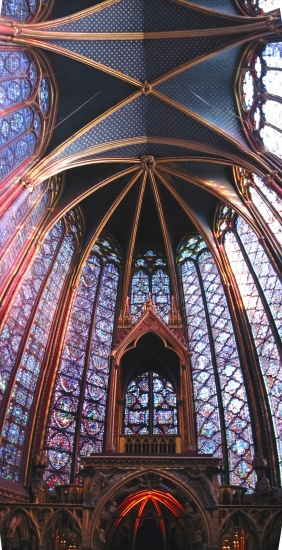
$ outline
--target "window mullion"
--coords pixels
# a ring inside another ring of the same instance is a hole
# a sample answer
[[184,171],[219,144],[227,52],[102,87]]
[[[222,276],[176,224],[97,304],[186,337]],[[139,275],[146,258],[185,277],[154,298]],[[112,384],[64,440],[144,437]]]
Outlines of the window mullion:
[[[21,342],[17,355],[16,361],[12,370],[7,388],[5,392],[3,400],[1,410],[2,408],[0,419],[0,433],[2,433],[3,427],[5,420],[7,411],[18,370],[24,354],[27,343],[33,323],[36,314],[39,307],[42,296],[47,284],[55,263],[60,252],[61,247],[66,234],[65,228],[57,245],[57,246],[51,262],[49,267],[45,275],[44,280],[40,288],[40,291],[37,296],[27,323]],[[37,260],[35,256],[34,261]],[[22,283],[21,281],[20,287]]]
[[226,472],[227,479],[225,481],[227,484],[229,481],[229,468],[227,446],[226,436],[225,429],[226,429],[225,425],[224,412],[221,393],[221,388],[217,369],[216,354],[214,344],[213,336],[207,304],[205,291],[199,266],[197,261],[195,264],[197,272],[202,295],[208,331],[208,335],[209,339],[211,355],[212,358],[214,375],[216,386],[218,402],[220,422],[221,426],[222,445],[222,449],[224,468]]
[[149,435],[153,435],[153,397],[154,399],[153,392],[153,372],[151,371],[149,371]]
[[78,408],[77,412],[76,429],[74,439],[73,454],[71,474],[71,483],[73,483],[74,477],[76,473],[77,467],[78,450],[80,437],[81,423],[82,414],[87,377],[93,338],[94,334],[94,330],[96,318],[97,308],[103,276],[105,264],[101,259],[101,266],[98,283],[96,291],[96,294],[93,306],[91,320],[88,335],[89,333],[86,349],[85,358],[85,362],[83,374],[80,386],[80,396]]

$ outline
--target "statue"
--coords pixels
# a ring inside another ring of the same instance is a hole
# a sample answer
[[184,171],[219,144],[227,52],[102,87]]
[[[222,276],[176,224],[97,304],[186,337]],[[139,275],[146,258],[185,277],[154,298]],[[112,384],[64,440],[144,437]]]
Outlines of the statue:
[[117,504],[116,501],[112,501],[107,511],[102,511],[101,516],[100,516],[102,521],[104,521],[108,523],[112,517],[116,515],[117,508]]
[[255,491],[257,500],[259,504],[265,504],[269,502],[271,489],[269,480],[265,475],[264,469],[258,469],[256,472],[257,476],[257,480],[255,486]]
[[149,479],[145,476],[137,478],[137,484],[131,487],[123,487],[118,491],[117,496],[122,496],[132,494],[139,491],[146,489],[150,489],[151,488],[151,484]]
[[45,468],[40,466],[37,470],[36,473],[36,477],[33,486],[33,492],[36,504],[37,503],[42,503],[46,502],[46,497],[49,491],[48,483],[44,480],[44,476]]
[[85,504],[94,505],[98,499],[103,488],[108,484],[108,480],[111,476],[113,474],[106,474],[100,471],[96,471],[96,472],[93,478],[92,476],[89,481],[88,485],[86,489],[85,502]]
[[195,512],[194,511],[191,505],[187,500],[184,505],[185,513],[185,514],[195,525],[196,529],[200,530],[199,529],[201,525],[201,517],[199,513]]
[[19,513],[19,515],[13,516],[10,523],[8,527],[8,532],[7,534],[9,538],[13,538],[16,530],[19,525],[20,525],[22,521],[22,517]]
[[106,543],[105,533],[104,529],[98,528],[100,529],[96,530],[97,535],[96,538],[94,545],[94,550],[100,550],[104,548],[104,544]]
[[154,476],[153,481],[153,487],[162,492],[167,493],[173,494],[177,493],[177,491],[176,489],[172,489],[167,485],[164,482],[163,484],[163,479],[162,477]]
[[187,474],[189,478],[195,481],[198,481],[199,483],[200,494],[203,501],[207,508],[211,508],[212,509],[218,506],[218,502],[215,494],[213,485],[206,475],[202,471],[197,475],[191,475],[187,470]]
[[196,538],[193,546],[193,550],[206,550],[207,548],[206,542],[205,544],[202,539],[202,534],[201,530],[198,530],[196,533]]
[[37,456],[36,454],[36,466],[42,466],[46,467],[48,463],[47,455],[46,451],[42,450],[41,450]]

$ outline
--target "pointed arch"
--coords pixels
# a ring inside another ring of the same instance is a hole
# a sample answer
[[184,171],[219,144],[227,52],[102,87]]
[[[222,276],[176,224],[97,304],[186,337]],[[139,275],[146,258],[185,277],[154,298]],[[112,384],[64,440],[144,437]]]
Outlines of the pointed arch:
[[282,457],[281,436],[281,387],[282,377],[280,345],[282,329],[282,322],[280,318],[280,306],[282,291],[282,284],[270,261],[258,236],[245,221],[226,205],[221,205],[218,211],[217,228],[219,241],[223,246],[223,250],[237,286],[243,307],[246,313],[254,342],[261,373],[268,400],[268,406],[271,414],[276,442],[276,449],[281,472]]
[[93,246],[86,260],[77,289],[64,340],[49,415],[45,446],[48,454],[49,464],[45,477],[52,489],[57,484],[68,483],[79,467],[80,456],[103,451],[104,444],[104,433],[107,399],[107,393],[114,323],[115,319],[117,293],[121,260],[119,249],[110,239],[101,236]]
[[12,302],[0,335],[2,418],[1,476],[18,481],[27,432],[32,429],[33,421],[31,412],[33,407],[34,398],[39,387],[44,362],[49,352],[48,347],[60,300],[80,239],[79,222],[79,217],[75,211],[71,211],[68,215],[57,223],[47,235],[42,246],[25,275]]
[[197,434],[198,452],[203,453],[211,452],[216,456],[223,454],[232,484],[242,484],[251,489],[254,485],[254,477],[251,472],[254,453],[251,420],[246,391],[236,339],[223,284],[216,264],[203,239],[198,235],[191,235],[179,246],[177,259],[182,284],[189,344],[192,355],[192,373],[197,424]]

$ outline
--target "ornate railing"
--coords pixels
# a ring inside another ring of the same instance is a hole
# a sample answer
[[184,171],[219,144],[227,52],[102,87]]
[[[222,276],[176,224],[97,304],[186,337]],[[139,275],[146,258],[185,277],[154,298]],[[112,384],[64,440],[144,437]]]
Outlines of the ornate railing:
[[149,435],[139,436],[120,436],[120,452],[131,454],[172,454],[181,453],[181,437],[174,435],[165,436],[155,435],[151,436]]

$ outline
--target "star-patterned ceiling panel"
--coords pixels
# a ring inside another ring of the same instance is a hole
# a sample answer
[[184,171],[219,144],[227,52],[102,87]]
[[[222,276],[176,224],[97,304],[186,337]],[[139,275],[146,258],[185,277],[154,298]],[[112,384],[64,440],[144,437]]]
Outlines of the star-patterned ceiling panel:
[[188,7],[171,1],[157,0],[120,0],[112,5],[106,6],[102,9],[84,17],[82,12],[80,18],[68,23],[58,24],[48,24],[48,30],[67,32],[77,32],[81,33],[90,32],[108,33],[117,32],[154,32],[195,29],[223,27],[238,24],[236,20],[232,21],[218,15],[210,13],[199,12]]
[[156,137],[156,143],[158,140],[158,136],[169,138],[192,140],[198,141],[200,135],[202,141],[221,148],[228,151],[236,151],[237,148],[216,132],[164,102],[151,95],[149,96],[139,96],[123,106],[96,125],[87,130],[73,142],[66,145],[61,151],[56,154],[54,158],[62,158],[73,154],[82,153],[86,149],[116,140],[124,140],[137,137]]
[[48,152],[52,150],[100,115],[107,110],[111,108],[119,102],[132,94],[137,89],[125,81],[80,62],[52,52],[47,52],[53,67],[60,93],[59,94],[58,114],[56,124]]
[[163,171],[164,170],[177,172],[181,175],[181,171],[189,180],[189,175],[193,176],[205,185],[207,190],[209,189],[218,192],[222,197],[230,201],[240,209],[243,209],[243,204],[234,188],[232,171],[231,167],[221,164],[217,164],[206,162],[195,162],[167,163],[162,163],[161,158],[159,161],[159,169]]
[[[107,157],[136,158],[140,159],[141,156],[146,155],[151,155],[157,158],[183,157],[187,157],[197,155],[197,151],[184,147],[175,146],[171,143],[167,144],[162,144],[153,142],[145,143],[140,144],[124,146],[119,146],[103,153],[99,153],[92,158]],[[208,156],[201,152],[201,157]]]
[[230,15],[238,15],[238,13],[232,0],[193,0],[193,4],[204,7],[224,13]]
[[[105,40],[101,41],[81,40],[55,40],[51,42],[57,46],[71,52],[128,76],[134,79],[138,82],[151,81],[189,61],[208,52],[215,50],[220,47],[227,46],[230,44],[230,36],[227,35],[223,36],[217,36],[196,38],[145,40]],[[232,40],[236,39],[236,35],[232,35]]]
[[212,221],[214,213],[219,202],[217,198],[210,193],[201,188],[194,185],[178,177],[174,176],[170,176],[170,180],[172,183],[174,188],[188,206],[196,213],[199,220],[205,225],[209,222],[208,225],[212,227]]
[[241,127],[241,120],[237,114],[233,92],[233,85],[234,77],[238,64],[238,58],[241,47],[237,46],[205,60],[201,63],[194,66],[162,83],[156,87],[156,89],[193,111],[230,135],[240,142],[245,146],[245,139]]

